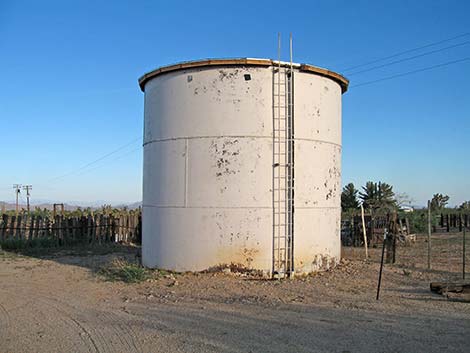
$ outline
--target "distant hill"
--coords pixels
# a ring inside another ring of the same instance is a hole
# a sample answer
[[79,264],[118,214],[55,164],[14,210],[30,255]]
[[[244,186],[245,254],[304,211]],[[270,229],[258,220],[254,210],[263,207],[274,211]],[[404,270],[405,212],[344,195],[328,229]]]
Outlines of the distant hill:
[[142,202],[133,202],[135,203],[121,204],[114,206],[115,207],[119,208],[126,207],[131,210],[136,209],[142,206]]

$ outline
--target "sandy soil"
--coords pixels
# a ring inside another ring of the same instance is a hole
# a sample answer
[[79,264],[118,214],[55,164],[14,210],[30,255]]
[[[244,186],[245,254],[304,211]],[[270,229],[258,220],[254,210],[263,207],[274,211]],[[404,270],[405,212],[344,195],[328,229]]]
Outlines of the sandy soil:
[[433,240],[433,270],[426,271],[426,244],[421,236],[415,246],[398,248],[397,264],[385,266],[380,301],[375,300],[379,263],[380,249],[371,249],[371,261],[363,261],[363,249],[344,248],[342,265],[332,271],[286,281],[265,280],[238,274],[216,273],[194,274],[169,274],[138,284],[106,281],[96,272],[115,258],[135,259],[135,248],[104,255],[73,256],[61,253],[47,258],[37,258],[1,253],[0,258],[0,352],[439,352],[466,352],[470,344],[470,303],[463,296],[440,296],[429,291],[429,282],[457,278],[461,272],[461,256],[459,234],[450,236],[436,235]]

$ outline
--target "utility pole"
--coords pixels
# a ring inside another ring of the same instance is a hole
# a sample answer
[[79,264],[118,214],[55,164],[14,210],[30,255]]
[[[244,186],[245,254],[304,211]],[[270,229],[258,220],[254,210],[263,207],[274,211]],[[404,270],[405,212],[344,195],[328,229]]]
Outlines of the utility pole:
[[27,211],[29,214],[30,210],[30,190],[32,190],[32,185],[25,185],[24,184],[23,189],[26,190],[27,203]]
[[13,187],[14,190],[15,188],[16,200],[16,215],[18,215],[19,208],[18,201],[20,191],[21,187],[21,184],[14,184]]

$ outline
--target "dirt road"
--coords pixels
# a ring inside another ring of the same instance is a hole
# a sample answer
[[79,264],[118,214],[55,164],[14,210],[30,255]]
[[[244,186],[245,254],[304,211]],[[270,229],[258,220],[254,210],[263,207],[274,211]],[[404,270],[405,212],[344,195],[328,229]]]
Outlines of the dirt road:
[[292,281],[268,281],[226,274],[185,274],[166,276],[139,284],[129,284],[105,281],[96,274],[97,270],[116,257],[133,259],[133,251],[106,255],[72,256],[57,255],[49,259],[42,259],[4,254],[0,256],[0,352],[443,352],[466,352],[470,344],[470,303],[459,300],[450,300],[429,292],[429,281],[443,275],[443,271],[424,271],[414,255],[417,249],[405,248],[397,265],[385,267],[383,293],[380,302],[374,301],[379,249],[372,249],[373,260],[369,263],[363,262],[359,249],[344,249],[347,260],[335,271]]

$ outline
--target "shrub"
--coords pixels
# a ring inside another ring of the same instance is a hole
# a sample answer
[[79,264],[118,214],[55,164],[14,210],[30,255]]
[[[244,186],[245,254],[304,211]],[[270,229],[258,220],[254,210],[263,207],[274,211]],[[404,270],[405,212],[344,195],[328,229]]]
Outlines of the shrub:
[[51,248],[57,246],[57,241],[52,238],[38,238],[36,239],[9,239],[0,241],[0,246],[3,250],[10,251],[18,251],[30,249],[45,248]]
[[99,271],[99,274],[106,278],[107,280],[112,281],[121,281],[127,283],[138,283],[146,280],[150,278],[150,271],[138,264],[119,259],[116,259],[106,266]]

